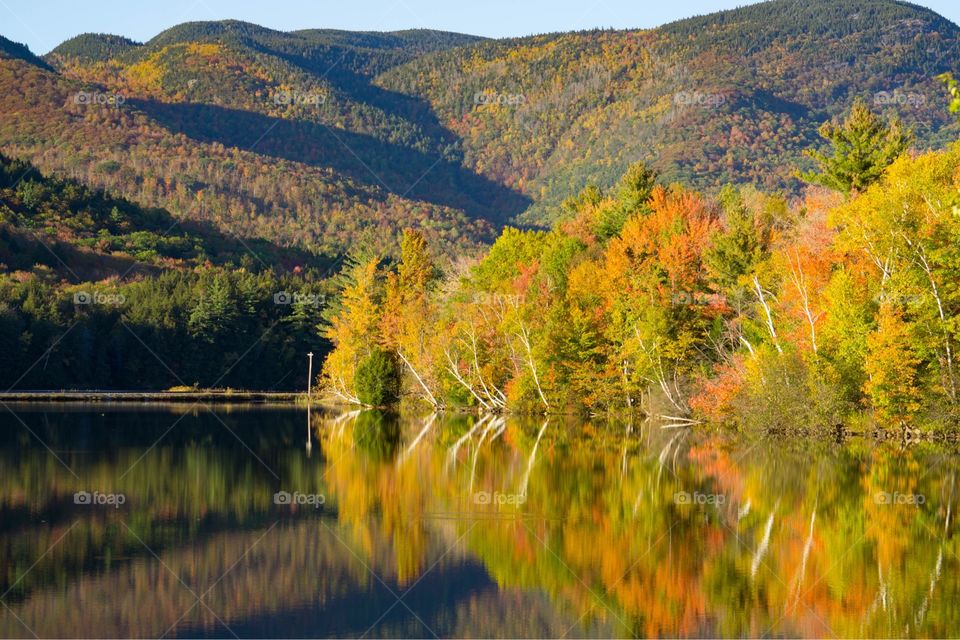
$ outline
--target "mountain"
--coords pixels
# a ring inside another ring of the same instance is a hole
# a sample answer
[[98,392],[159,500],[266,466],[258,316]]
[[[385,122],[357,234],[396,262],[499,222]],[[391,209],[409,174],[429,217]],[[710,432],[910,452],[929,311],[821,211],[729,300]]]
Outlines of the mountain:
[[0,36],[0,60],[20,60],[39,67],[52,71],[52,68],[43,60],[32,53],[26,45],[12,41]]
[[108,36],[86,36],[69,41],[47,56],[57,73],[14,59],[0,61],[0,85],[9,90],[0,100],[0,141],[5,152],[34,161],[42,170],[57,171],[149,206],[163,206],[177,217],[203,221],[239,237],[254,237],[319,253],[338,253],[361,239],[384,248],[403,227],[420,227],[448,251],[477,250],[512,213],[524,210],[527,198],[466,170],[443,150],[455,140],[429,121],[428,109],[415,100],[389,94],[369,84],[373,75],[424,52],[478,40],[472,37],[426,31],[374,34],[313,31],[286,35],[249,24],[230,22],[180,25],[141,45]]
[[421,228],[430,243],[450,255],[474,251],[506,223],[548,225],[561,216],[561,201],[591,183],[610,187],[632,161],[645,160],[664,177],[711,191],[730,181],[795,194],[801,186],[793,172],[806,163],[801,151],[819,145],[817,126],[847,109],[857,95],[868,99],[875,109],[899,116],[916,131],[918,148],[941,146],[960,134],[946,112],[942,89],[934,77],[960,60],[960,29],[932,11],[894,0],[776,0],[639,31],[589,31],[497,40],[426,30],[380,33],[315,29],[285,33],[238,21],[188,23],[170,28],[142,45],[119,36],[87,34],[68,40],[39,61],[20,55],[0,58],[0,150],[151,206],[166,207],[176,218],[202,221],[226,233],[319,253],[337,254],[360,242],[386,249],[404,226]]
[[130,39],[120,36],[108,34],[87,34],[79,35],[62,43],[48,54],[47,58],[55,62],[58,67],[62,67],[72,62],[76,64],[90,64],[108,61],[141,45]]
[[591,182],[609,187],[631,162],[643,159],[663,173],[665,179],[713,189],[727,182],[750,183],[764,189],[799,189],[792,169],[803,162],[802,151],[818,144],[817,125],[849,108],[854,96],[864,96],[876,110],[898,114],[917,131],[918,147],[939,146],[959,134],[946,111],[943,90],[934,75],[953,69],[960,56],[959,28],[928,9],[889,0],[777,0],[685,20],[647,31],[601,31],[557,34],[485,43],[424,57],[385,73],[378,81],[383,87],[409,95],[424,96],[442,123],[463,140],[465,166],[533,197],[534,205],[522,218],[530,222],[550,222],[563,199]]

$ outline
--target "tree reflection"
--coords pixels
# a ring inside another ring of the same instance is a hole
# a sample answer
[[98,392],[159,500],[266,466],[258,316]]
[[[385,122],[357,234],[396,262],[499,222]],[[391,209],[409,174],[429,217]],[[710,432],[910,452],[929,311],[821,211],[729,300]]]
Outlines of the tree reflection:
[[[619,636],[770,635],[866,637],[955,636],[960,628],[960,583],[955,532],[956,456],[932,445],[902,449],[862,442],[843,447],[821,444],[795,448],[786,443],[644,425],[628,430],[621,424],[524,421],[492,416],[394,414],[368,411],[313,415],[315,454],[308,458],[301,443],[305,414],[233,413],[231,425],[257,455],[231,444],[232,435],[211,425],[188,424],[183,435],[149,449],[150,442],[114,437],[101,450],[90,444],[98,428],[86,430],[86,455],[66,455],[76,478],[38,445],[0,448],[4,472],[0,478],[0,589],[11,612],[0,610],[0,635],[24,634],[13,612],[33,628],[55,635],[160,635],[193,601],[151,553],[197,590],[208,588],[233,564],[229,579],[211,593],[210,607],[228,624],[256,626],[294,606],[323,613],[325,635],[360,635],[392,602],[383,585],[416,599],[425,623],[450,635],[563,635],[567,631]],[[129,494],[124,509],[84,509],[72,503],[72,492],[99,487]],[[224,632],[213,615],[198,606],[176,628],[189,635]],[[280,489],[325,495],[323,509],[282,507],[273,503]],[[377,634],[426,633],[402,608],[379,621]],[[97,603],[92,616],[77,610],[76,602]],[[474,597],[494,585],[497,596]]]

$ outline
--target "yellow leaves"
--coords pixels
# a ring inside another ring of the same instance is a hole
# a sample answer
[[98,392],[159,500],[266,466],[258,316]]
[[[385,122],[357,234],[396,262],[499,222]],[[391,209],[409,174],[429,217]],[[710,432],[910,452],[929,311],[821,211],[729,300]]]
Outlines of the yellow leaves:
[[920,408],[921,392],[917,383],[917,372],[920,360],[912,348],[913,340],[909,325],[904,321],[901,313],[891,305],[885,304],[881,306],[877,329],[867,339],[868,351],[865,368],[868,378],[865,389],[881,420],[897,423],[909,423]]
[[163,81],[165,74],[165,70],[159,61],[159,56],[163,53],[163,49],[142,61],[129,67],[126,71],[126,76],[131,86],[135,90],[148,92],[155,91],[162,89]]
[[593,261],[584,261],[574,266],[568,277],[568,283],[567,287],[568,297],[572,300],[583,302],[591,301],[597,298],[601,292],[598,282],[606,281],[599,272],[599,265]]
[[379,311],[374,298],[377,273],[378,260],[374,258],[353,268],[352,272],[353,280],[341,293],[342,310],[331,321],[326,335],[334,345],[334,349],[324,364],[323,374],[328,383],[335,388],[352,388],[357,363],[361,355],[367,352],[375,343],[376,330],[379,322]]
[[207,59],[212,59],[221,54],[223,50],[223,46],[216,43],[188,43],[185,50],[189,54],[197,55]]

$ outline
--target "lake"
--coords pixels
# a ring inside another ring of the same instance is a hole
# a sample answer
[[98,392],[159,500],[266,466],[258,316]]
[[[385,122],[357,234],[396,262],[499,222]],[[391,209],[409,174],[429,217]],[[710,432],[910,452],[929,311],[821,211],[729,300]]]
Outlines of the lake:
[[314,411],[309,419],[304,409],[243,406],[69,405],[11,404],[0,416],[0,637],[631,637],[674,636],[955,637],[960,634],[960,559],[956,532],[957,457],[954,451],[930,444],[899,446],[862,440],[789,442],[718,431],[556,418],[532,419]]

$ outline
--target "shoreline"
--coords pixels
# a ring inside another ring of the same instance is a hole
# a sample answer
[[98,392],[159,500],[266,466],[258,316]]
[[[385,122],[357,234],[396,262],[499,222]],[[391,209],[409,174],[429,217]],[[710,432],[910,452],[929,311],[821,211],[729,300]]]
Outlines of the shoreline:
[[235,391],[217,390],[180,392],[164,391],[16,391],[0,392],[0,402],[69,403],[73,402],[90,403],[229,403],[272,404],[306,404],[306,394],[301,392]]

